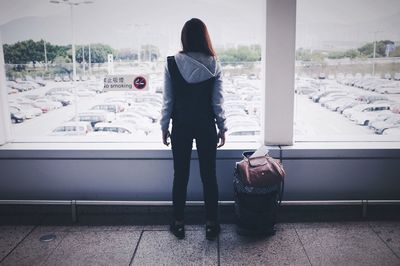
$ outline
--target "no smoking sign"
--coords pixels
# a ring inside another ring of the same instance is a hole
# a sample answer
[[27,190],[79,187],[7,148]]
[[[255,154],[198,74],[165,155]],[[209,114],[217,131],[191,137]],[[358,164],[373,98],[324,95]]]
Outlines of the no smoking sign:
[[104,87],[103,91],[145,91],[149,90],[148,83],[148,79],[147,75],[107,75],[104,79]]
[[135,78],[133,83],[135,88],[139,90],[141,90],[145,88],[146,88],[147,84],[147,80],[143,77],[141,76],[139,76]]

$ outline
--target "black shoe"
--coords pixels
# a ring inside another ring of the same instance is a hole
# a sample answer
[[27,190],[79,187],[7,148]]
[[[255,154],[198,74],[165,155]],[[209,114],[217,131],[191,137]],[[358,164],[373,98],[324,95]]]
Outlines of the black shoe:
[[173,234],[179,239],[183,239],[185,237],[185,233],[184,224],[178,224],[172,223],[170,226],[170,230],[172,233]]
[[214,224],[216,225],[206,225],[206,239],[209,240],[215,240],[219,234],[220,232],[220,225],[218,224]]

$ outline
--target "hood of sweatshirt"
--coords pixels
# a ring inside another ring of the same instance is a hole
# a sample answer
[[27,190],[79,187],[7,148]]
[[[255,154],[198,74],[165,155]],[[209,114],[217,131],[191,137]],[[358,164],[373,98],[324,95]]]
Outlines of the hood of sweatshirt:
[[175,60],[177,64],[179,70],[184,79],[189,83],[196,83],[204,81],[216,76],[221,73],[220,66],[217,62],[215,58],[211,56],[196,52],[190,52],[186,54],[184,53],[179,53],[175,55]]

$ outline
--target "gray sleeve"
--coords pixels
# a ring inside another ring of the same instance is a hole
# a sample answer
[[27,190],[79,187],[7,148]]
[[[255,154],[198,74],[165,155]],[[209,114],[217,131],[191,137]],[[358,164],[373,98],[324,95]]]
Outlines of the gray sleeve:
[[[223,85],[221,72],[219,69],[219,72],[216,77],[215,84],[212,97],[212,105],[215,116],[216,122],[218,129],[222,131],[226,131],[227,130],[226,125],[226,120],[225,113],[223,105],[224,101],[223,94]],[[220,70],[220,65],[219,68]]]
[[171,80],[167,65],[165,67],[164,81],[163,102],[161,113],[160,126],[161,124],[161,130],[165,131],[169,129],[169,125],[172,113],[173,107],[173,101],[174,103],[173,94]]

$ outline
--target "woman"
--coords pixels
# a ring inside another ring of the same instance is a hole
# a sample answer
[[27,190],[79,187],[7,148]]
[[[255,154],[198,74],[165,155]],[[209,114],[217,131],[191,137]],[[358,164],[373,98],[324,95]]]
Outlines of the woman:
[[[225,119],[223,105],[221,68],[216,59],[216,54],[212,46],[207,28],[201,20],[194,18],[185,23],[181,33],[182,51],[172,57],[168,57],[165,73],[165,78],[161,124],[163,144],[169,146],[168,138],[171,138],[172,149],[174,162],[174,177],[172,194],[173,200],[173,216],[174,220],[171,224],[170,230],[177,238],[181,239],[185,237],[184,220],[184,209],[186,201],[186,195],[193,139],[195,139],[199,160],[206,212],[206,238],[213,241],[220,233],[220,226],[218,222],[218,190],[216,174],[216,148],[225,145]],[[169,132],[169,122],[172,117],[172,133]],[[216,123],[218,127],[218,134],[216,130]]]

